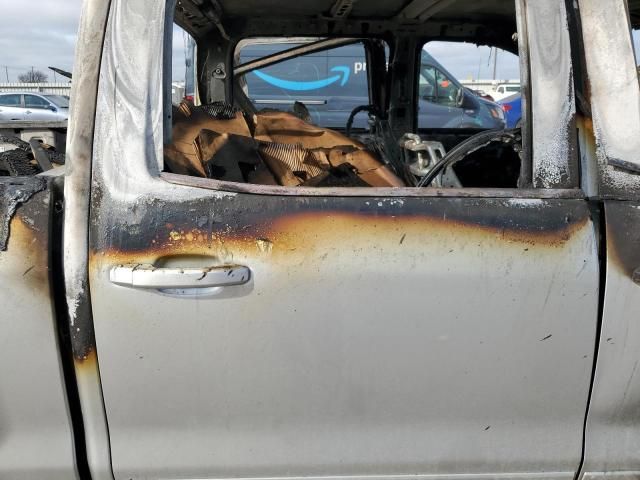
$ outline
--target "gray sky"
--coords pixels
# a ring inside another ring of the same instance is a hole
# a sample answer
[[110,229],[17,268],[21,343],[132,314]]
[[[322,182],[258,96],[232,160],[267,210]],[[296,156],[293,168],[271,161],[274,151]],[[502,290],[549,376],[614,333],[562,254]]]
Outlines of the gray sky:
[[[490,62],[490,47],[479,47],[473,44],[467,43],[441,42],[432,42],[426,45],[426,50],[452,74],[459,80],[482,79],[491,79],[493,74],[493,56]],[[509,52],[498,50],[496,75],[497,79],[506,80],[519,80],[519,70],[518,57]]]
[[[77,26],[80,12],[81,0],[30,0],[26,1],[10,0],[0,0],[1,21],[0,38],[0,82],[5,82],[8,73],[9,81],[17,81],[17,76],[33,67],[48,74],[50,82],[54,80],[54,74],[46,67],[53,66],[72,71]],[[429,52],[441,62],[453,75],[462,80],[478,77],[478,70],[482,79],[491,78],[491,67],[488,62],[489,49],[468,44],[450,44],[434,43],[428,46]],[[518,78],[517,58],[505,52],[498,57],[498,79]],[[183,37],[177,30],[174,39],[174,80],[184,79],[183,55],[182,51]],[[640,55],[640,32],[636,31],[633,36],[636,50]]]
[[[65,78],[55,74],[47,67],[52,66],[72,72],[75,51],[76,37],[82,0],[0,0],[0,82],[6,82],[8,77],[10,82],[18,82],[18,76],[34,67],[48,75],[50,83],[54,81],[54,75],[59,82],[68,82]],[[182,35],[174,35],[174,69],[176,78],[184,79],[184,69],[179,60],[183,42]]]
[[17,76],[33,67],[48,74],[49,80],[53,82],[53,72],[47,69],[48,66],[55,66],[67,70],[72,69],[77,26],[80,12],[81,0],[65,0],[61,1],[43,0],[0,0],[0,81],[6,82],[7,69],[10,81],[17,81]]

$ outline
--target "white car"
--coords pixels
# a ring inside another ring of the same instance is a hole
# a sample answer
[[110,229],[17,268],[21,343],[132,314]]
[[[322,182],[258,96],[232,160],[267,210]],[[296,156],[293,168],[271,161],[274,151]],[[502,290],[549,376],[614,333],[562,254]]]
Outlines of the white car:
[[24,121],[45,122],[55,122],[67,120],[69,112],[69,99],[63,96],[25,92],[13,92],[11,93],[0,93],[0,122]]

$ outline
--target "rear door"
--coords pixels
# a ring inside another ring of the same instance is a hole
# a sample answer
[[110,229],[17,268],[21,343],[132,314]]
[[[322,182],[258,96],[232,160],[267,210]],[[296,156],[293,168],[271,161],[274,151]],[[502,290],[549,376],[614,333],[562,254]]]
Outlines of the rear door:
[[[409,189],[303,190],[236,184],[158,173],[162,150],[161,58],[157,53],[164,11],[156,1],[136,5],[114,0],[103,59],[94,147],[88,270],[95,341],[78,325],[77,341],[82,343],[76,372],[99,372],[108,427],[111,465],[116,478],[215,478],[388,477],[471,478],[479,476],[573,479],[579,466],[597,320],[599,279],[596,229],[587,203],[576,190],[562,190],[547,179],[545,190],[421,190]],[[563,148],[549,148],[548,161],[567,162]],[[103,404],[86,393],[86,412]],[[554,11],[549,1],[539,11]]]
[[22,107],[22,94],[4,94],[0,96],[0,121],[8,121],[25,120],[25,111]]

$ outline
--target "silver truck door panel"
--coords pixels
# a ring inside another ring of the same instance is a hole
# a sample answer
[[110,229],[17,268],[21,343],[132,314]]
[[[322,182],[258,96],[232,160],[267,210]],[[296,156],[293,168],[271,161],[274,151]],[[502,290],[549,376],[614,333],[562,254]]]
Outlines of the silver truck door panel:
[[587,478],[599,478],[613,476],[623,477],[636,476],[640,470],[640,425],[638,420],[640,413],[640,374],[639,370],[640,328],[640,202],[622,202],[613,201],[605,203],[607,246],[607,264],[605,298],[597,364],[586,432],[585,459],[584,471]]
[[72,434],[60,361],[49,274],[50,191],[44,179],[36,177],[28,178],[7,177],[0,180],[0,287],[0,303],[2,310],[0,317],[0,349],[2,356],[0,367],[0,478],[21,479],[45,478],[50,479],[76,479]]
[[[584,200],[518,200],[439,198],[303,198],[219,193],[156,181],[148,198],[104,193],[93,196],[90,278],[95,333],[98,354],[115,477],[205,478],[258,477],[436,475],[523,475],[527,477],[573,478],[581,457],[583,423],[591,373],[598,298],[598,266],[595,230]],[[148,264],[167,269],[238,265],[250,268],[251,278],[246,284],[203,290],[198,297],[179,290],[122,287],[109,279],[114,266]]]

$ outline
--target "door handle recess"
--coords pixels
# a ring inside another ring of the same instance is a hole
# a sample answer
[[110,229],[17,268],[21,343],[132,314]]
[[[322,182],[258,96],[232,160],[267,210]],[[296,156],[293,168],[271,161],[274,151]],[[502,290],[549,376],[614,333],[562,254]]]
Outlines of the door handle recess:
[[248,267],[235,265],[212,267],[159,268],[148,264],[137,264],[133,265],[120,265],[113,267],[110,271],[110,281],[115,284],[126,287],[146,289],[186,289],[220,287],[246,284],[250,279],[251,273]]

